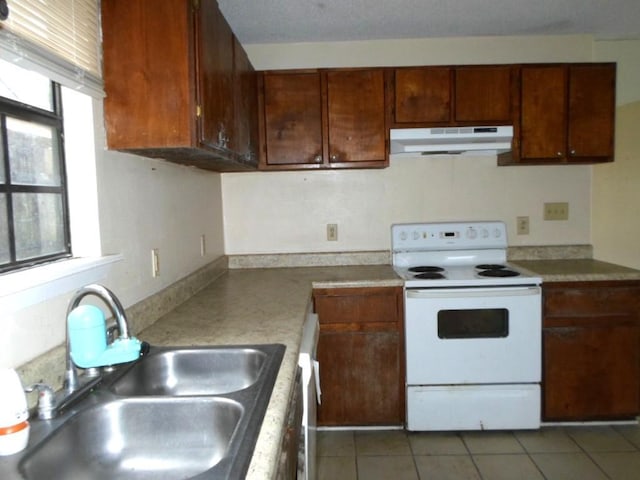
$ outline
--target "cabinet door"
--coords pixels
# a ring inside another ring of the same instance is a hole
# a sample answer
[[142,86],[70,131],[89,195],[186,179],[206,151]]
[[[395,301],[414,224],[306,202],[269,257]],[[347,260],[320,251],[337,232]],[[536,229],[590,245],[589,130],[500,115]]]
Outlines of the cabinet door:
[[317,71],[307,73],[265,73],[262,78],[263,82],[262,88],[264,116],[263,121],[264,150],[261,161],[263,165],[276,165],[317,164],[322,163],[323,155],[322,124],[322,109],[320,75]]
[[512,96],[512,66],[495,66],[479,67],[472,66],[455,68],[455,111],[454,118],[455,122],[480,125],[485,124],[511,124],[513,120],[511,112]]
[[569,70],[569,112],[568,135],[569,161],[581,162],[584,158],[595,157],[603,157],[609,160],[613,160],[614,139],[615,95],[615,65],[581,65],[571,66]]
[[[101,1],[101,14],[103,41],[103,68],[106,96],[104,100],[105,120],[108,148],[117,150],[174,147],[191,147],[195,138],[195,93],[192,80],[194,54],[189,39],[193,37],[190,4],[182,1],[155,1],[152,9],[148,2],[124,0]],[[167,35],[167,24],[171,23],[171,35]]]
[[566,123],[567,119],[566,102],[566,68],[562,66],[523,66],[521,73],[521,147],[520,156],[523,161],[535,159],[538,163],[559,163],[566,157]]
[[[230,140],[235,136],[233,97],[233,65],[233,33],[220,11],[216,0],[202,0],[198,9],[196,25],[196,34],[198,94],[200,109],[199,142],[205,146],[230,147]],[[171,119],[165,119],[169,124]]]
[[321,374],[322,402],[318,409],[318,421],[320,425],[369,425],[400,424],[400,393],[399,389],[400,355],[400,335],[398,331],[359,332],[321,331],[318,346],[318,356]]
[[631,324],[617,323],[615,317],[606,322],[600,317],[596,325],[585,324],[568,327],[545,328],[543,332],[544,352],[544,372],[543,419],[548,420],[583,420],[628,418],[637,415],[640,401],[639,395],[640,363],[639,347],[640,343],[640,327]]
[[386,149],[384,75],[381,69],[373,70],[327,71],[328,146],[330,164],[358,162],[378,162],[386,164]]
[[395,70],[395,123],[424,123],[445,124],[451,121],[451,69],[447,67],[421,67],[417,68],[404,68]]
[[257,75],[245,51],[234,35],[234,99],[235,111],[234,115],[235,123],[235,133],[230,140],[232,149],[247,160],[253,159],[253,163],[256,163],[258,137],[257,112]]

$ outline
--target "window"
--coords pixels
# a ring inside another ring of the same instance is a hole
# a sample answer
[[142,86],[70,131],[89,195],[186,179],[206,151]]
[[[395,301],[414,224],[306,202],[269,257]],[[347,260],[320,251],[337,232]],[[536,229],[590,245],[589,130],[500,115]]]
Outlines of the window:
[[39,74],[0,60],[0,166],[0,272],[71,256],[71,250],[67,201],[63,141],[63,121],[60,85]]

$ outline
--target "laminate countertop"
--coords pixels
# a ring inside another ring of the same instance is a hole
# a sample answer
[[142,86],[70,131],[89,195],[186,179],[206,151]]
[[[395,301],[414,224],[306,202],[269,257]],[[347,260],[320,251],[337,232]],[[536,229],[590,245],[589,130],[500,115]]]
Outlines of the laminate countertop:
[[640,280],[640,271],[619,265],[591,259],[567,259],[565,260],[519,260],[510,263],[521,267],[534,273],[542,278],[543,282],[590,281],[638,280]]
[[374,266],[322,267],[247,269],[230,270],[178,307],[138,334],[138,338],[154,345],[231,345],[265,343],[280,343],[286,346],[285,354],[265,416],[246,478],[252,480],[262,480],[275,478],[288,405],[294,382],[303,324],[309,307],[313,288],[384,286],[402,286],[402,282],[395,274],[390,265]]

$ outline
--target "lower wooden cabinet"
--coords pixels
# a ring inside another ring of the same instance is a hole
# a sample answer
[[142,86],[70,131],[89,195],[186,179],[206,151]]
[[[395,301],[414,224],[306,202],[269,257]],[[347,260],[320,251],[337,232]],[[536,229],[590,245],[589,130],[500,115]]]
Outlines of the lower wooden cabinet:
[[543,355],[543,419],[548,421],[599,420],[631,418],[640,414],[640,282],[635,281],[621,282],[563,282],[544,284]]
[[320,332],[318,348],[322,394],[322,402],[318,410],[318,424],[326,426],[371,425],[399,425],[404,423],[404,381],[403,298],[402,287],[314,289],[314,300],[320,323]]

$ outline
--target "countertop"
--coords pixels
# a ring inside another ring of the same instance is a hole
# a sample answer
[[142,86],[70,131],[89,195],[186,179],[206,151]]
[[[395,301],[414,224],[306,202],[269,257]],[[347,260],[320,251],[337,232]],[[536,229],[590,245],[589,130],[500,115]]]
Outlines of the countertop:
[[320,267],[249,269],[230,270],[183,304],[137,335],[141,339],[155,345],[186,345],[280,343],[287,347],[254,452],[246,479],[261,480],[275,477],[288,404],[294,380],[302,328],[310,302],[312,288],[337,287],[402,286],[402,282],[390,266],[376,266]]
[[585,281],[633,280],[640,280],[640,271],[622,266],[592,259],[569,259],[565,260],[519,260],[511,263],[530,271],[540,276],[544,282]]

